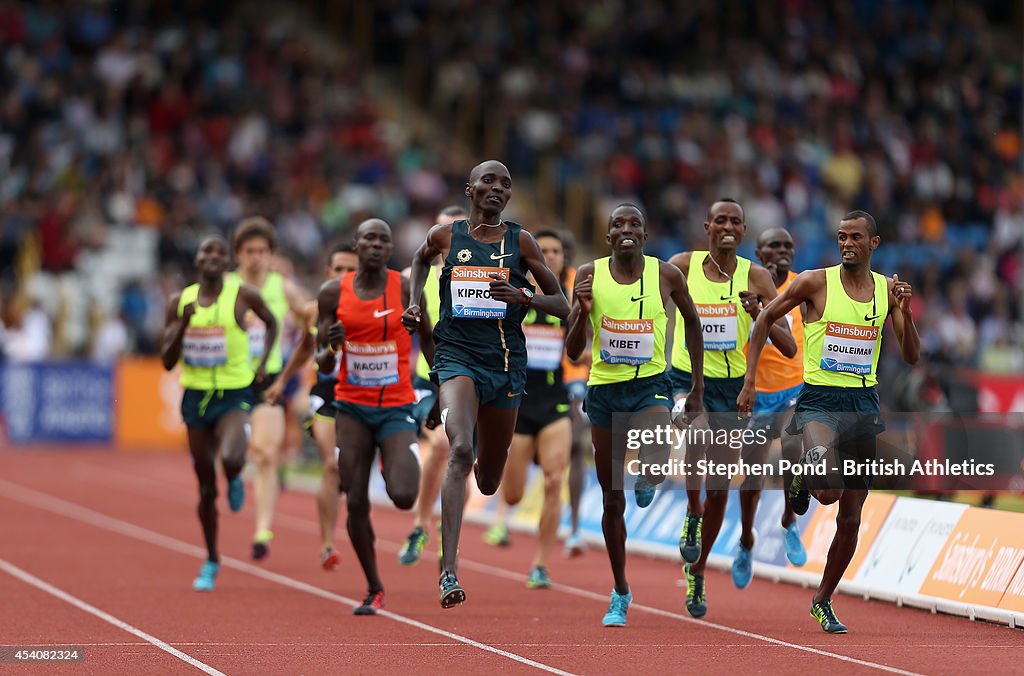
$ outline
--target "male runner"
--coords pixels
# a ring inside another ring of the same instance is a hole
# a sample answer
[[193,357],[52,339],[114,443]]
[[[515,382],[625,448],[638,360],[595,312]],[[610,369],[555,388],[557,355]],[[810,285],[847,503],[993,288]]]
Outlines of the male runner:
[[[750,429],[763,431],[763,444],[757,438],[743,450],[744,461],[753,465],[767,462],[771,440],[781,437],[782,457],[795,464],[800,455],[800,437],[784,433],[803,383],[803,307],[796,307],[785,316],[797,347],[796,356],[787,358],[769,342],[762,355],[757,374],[757,392]],[[754,520],[763,482],[760,475],[746,476],[741,491],[741,533],[738,551],[732,563],[731,573],[734,584],[741,589],[749,585],[752,578],[752,550],[754,543]],[[783,228],[773,228],[760,233],[755,254],[772,277],[778,294],[784,291],[797,275],[791,268],[794,256],[794,247],[791,235]],[[795,566],[803,566],[808,558],[800,537],[799,528],[786,490],[781,524],[785,532],[785,549],[788,560]],[[760,311],[758,307],[752,316],[755,320]]]
[[[591,420],[596,470],[603,493],[602,527],[614,579],[609,608],[601,623],[605,626],[624,626],[632,595],[625,574],[626,551],[625,504],[624,491],[614,485],[613,413],[632,413],[631,427],[650,428],[663,416],[666,421],[672,407],[671,382],[665,371],[665,336],[667,321],[665,306],[671,299],[682,312],[694,373],[691,392],[686,396],[685,409],[688,415],[699,412],[703,386],[703,344],[700,338],[700,322],[683,277],[675,267],[642,254],[647,237],[645,215],[634,204],[621,204],[610,214],[606,239],[612,250],[611,256],[585,264],[578,270],[566,347],[569,358],[578,360],[585,347],[589,326],[592,333],[592,364],[584,409]],[[638,506],[645,507],[654,499],[654,488],[665,476],[638,477],[635,495]],[[658,463],[667,459],[668,448],[656,449],[641,461]]]
[[[841,459],[874,460],[877,435],[884,430],[876,388],[878,360],[885,318],[890,317],[904,361],[914,365],[920,356],[920,340],[911,312],[912,287],[894,275],[891,280],[871,270],[871,255],[880,242],[874,217],[859,210],[848,213],[839,224],[838,235],[841,264],[830,268],[805,271],[792,281],[776,302],[765,308],[755,323],[749,346],[747,376],[737,402],[739,410],[750,413],[756,397],[757,366],[767,337],[767,328],[800,304],[805,304],[804,363],[804,386],[798,398],[790,431],[803,434],[806,463],[842,467]],[[811,614],[826,633],[846,633],[848,628],[839,621],[831,605],[831,597],[856,550],[861,512],[871,481],[870,476],[845,477],[844,488],[815,489],[813,494],[823,504],[839,503],[836,528],[819,587],[812,598]],[[802,474],[794,475],[789,491],[795,513],[805,514],[809,503],[809,489]]]
[[[415,331],[421,322],[420,303],[430,263],[440,254],[444,259],[438,322],[434,330],[436,353],[433,371],[438,377],[441,416],[452,452],[442,490],[443,569],[439,583],[441,606],[447,608],[465,601],[465,592],[456,578],[456,562],[468,474],[472,470],[482,494],[494,495],[501,478],[515,426],[518,409],[525,391],[526,347],[521,324],[529,307],[563,319],[568,315],[568,304],[532,236],[517,223],[502,220],[501,215],[512,194],[512,179],[504,164],[491,160],[475,166],[464,189],[471,204],[470,217],[445,226],[435,224],[412,261],[410,281],[413,299],[402,317],[408,331]],[[529,270],[545,293],[536,295],[525,277]]]
[[[670,261],[682,271],[700,317],[705,355],[703,407],[708,411],[711,430],[726,432],[732,439],[748,423],[736,412],[735,399],[742,387],[745,364],[744,350],[752,318],[761,300],[767,303],[775,298],[775,286],[766,270],[737,255],[746,227],[743,209],[734,199],[720,199],[710,206],[704,228],[708,238],[708,250],[676,254]],[[704,585],[704,567],[722,524],[728,497],[728,482],[721,477],[708,477],[705,503],[701,502],[701,478],[695,470],[686,478],[688,506],[679,541],[687,582],[686,606],[692,616],[701,618],[707,611]],[[671,375],[676,395],[689,391],[691,377],[687,347],[689,341],[677,316]],[[693,443],[686,448],[688,467],[695,468],[706,452],[715,463],[732,463],[738,460],[740,449],[730,444],[711,443],[706,446]],[[794,355],[796,347],[785,321],[781,320],[772,329],[772,338],[783,354]]]
[[[277,378],[284,365],[279,337],[274,342],[265,361],[268,377],[256,385],[256,403],[251,416],[251,434],[250,447],[256,466],[253,488],[256,511],[256,526],[250,555],[256,560],[263,559],[269,552],[269,544],[273,537],[271,530],[274,510],[279,490],[278,468],[285,430],[285,413],[282,399],[273,405],[263,401],[263,393]],[[276,242],[273,226],[264,218],[256,217],[243,220],[233,233],[232,244],[239,268],[228,276],[257,288],[276,319],[279,327],[283,326],[286,315],[291,311],[297,323],[307,330],[303,309],[309,296],[288,278],[269,269]],[[255,362],[264,359],[264,323],[251,315],[245,319],[252,358]]]
[[[318,339],[328,348],[319,365],[326,371],[335,364],[333,357],[343,350],[334,395],[340,475],[347,492],[347,531],[368,583],[368,593],[363,603],[353,611],[357,615],[373,615],[382,607],[384,591],[377,567],[374,545],[375,538],[370,518],[369,479],[378,446],[381,452],[381,467],[388,495],[398,509],[410,509],[414,504],[419,484],[417,424],[412,412],[415,401],[409,366],[412,340],[401,324],[401,313],[408,304],[408,284],[401,274],[387,268],[392,249],[391,228],[379,218],[362,222],[356,232],[356,248],[359,259],[358,271],[325,284],[318,295]],[[428,325],[424,324],[419,334],[429,361],[433,352]]]
[[[161,355],[163,366],[169,371],[182,361],[181,385],[185,388],[180,409],[188,431],[188,443],[199,485],[198,514],[209,554],[192,586],[196,591],[212,591],[219,571],[216,459],[220,455],[228,485],[228,502],[233,513],[243,507],[245,493],[241,475],[245,462],[247,439],[246,428],[253,402],[251,385],[265,378],[266,356],[277,335],[277,321],[256,289],[224,275],[230,261],[227,242],[217,235],[203,239],[194,258],[200,281],[171,296],[167,306]],[[243,328],[246,313],[252,311],[266,324],[264,356],[254,365],[250,358],[249,340]]]

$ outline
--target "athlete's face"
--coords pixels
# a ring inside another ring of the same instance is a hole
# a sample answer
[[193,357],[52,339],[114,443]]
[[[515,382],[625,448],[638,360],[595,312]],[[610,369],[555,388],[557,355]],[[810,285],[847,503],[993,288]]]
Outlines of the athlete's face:
[[856,268],[866,263],[870,264],[871,254],[878,245],[881,239],[876,235],[871,237],[867,223],[862,217],[857,219],[841,221],[838,231],[838,241],[842,265],[847,268]]
[[357,231],[357,237],[355,245],[360,267],[379,268],[386,266],[390,258],[393,246],[390,227],[384,222],[378,219],[373,219],[360,225]]
[[563,270],[565,261],[562,243],[559,239],[552,237],[539,237],[537,241],[545,260],[546,265],[556,277],[560,276]]
[[216,237],[211,237],[201,241],[194,260],[195,267],[201,274],[214,276],[223,274],[227,270],[230,261],[227,244],[224,240]]
[[708,216],[709,220],[703,225],[709,238],[709,243],[719,250],[735,250],[742,241],[745,231],[745,223],[742,208],[738,204],[730,202],[717,202],[712,205]]
[[355,272],[358,268],[358,258],[356,254],[352,252],[335,252],[331,257],[327,270],[327,277],[330,281],[340,279],[346,272]]
[[269,270],[273,254],[269,242],[262,237],[252,237],[242,242],[235,254],[239,268],[248,274],[260,274]]
[[512,183],[510,175],[506,167],[498,161],[488,161],[476,167],[470,177],[470,182],[466,184],[465,193],[470,199],[474,209],[478,212],[484,214],[500,214],[504,209],[512,195]]
[[774,272],[776,270],[787,273],[792,265],[794,253],[794,246],[792,238],[787,231],[778,228],[766,231],[760,240],[755,254],[764,266]]
[[625,206],[620,206],[613,211],[609,222],[606,240],[614,252],[624,252],[642,251],[643,246],[647,239],[645,224],[642,214],[635,207]]

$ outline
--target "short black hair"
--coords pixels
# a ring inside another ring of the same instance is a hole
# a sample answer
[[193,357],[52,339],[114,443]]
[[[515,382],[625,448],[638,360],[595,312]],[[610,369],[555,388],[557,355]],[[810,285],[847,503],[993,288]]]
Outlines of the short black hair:
[[741,204],[735,199],[728,197],[722,197],[717,199],[710,204],[706,216],[706,220],[709,221],[711,220],[711,210],[715,204],[721,203],[725,203],[734,204],[738,206],[743,214],[745,221],[745,213]]
[[438,212],[439,216],[457,217],[462,216],[468,216],[469,212],[463,207],[459,205],[451,205],[445,207]]
[[330,249],[328,256],[328,262],[336,253],[348,253],[355,254],[356,252],[354,244],[350,242],[339,242]]
[[644,231],[646,231],[647,221],[647,216],[643,209],[637,204],[630,202],[622,202],[613,207],[609,215],[608,226],[610,227],[613,218],[613,214],[619,209],[625,207],[635,209],[640,215]]
[[861,210],[855,210],[846,214],[840,221],[851,221],[861,219],[866,221],[869,236],[873,237],[877,236],[877,225],[875,220],[872,215],[865,211]]
[[553,229],[543,229],[531,234],[533,234],[534,239],[538,239],[545,237],[553,238],[557,240],[564,245],[564,241],[563,237],[561,233]]

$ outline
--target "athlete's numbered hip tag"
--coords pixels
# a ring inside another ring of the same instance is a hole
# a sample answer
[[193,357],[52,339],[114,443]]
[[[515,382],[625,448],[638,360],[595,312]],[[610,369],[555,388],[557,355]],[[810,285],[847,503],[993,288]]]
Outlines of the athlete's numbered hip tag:
[[532,370],[551,371],[557,370],[560,364],[564,347],[564,333],[562,327],[538,324],[524,324],[522,327],[526,338],[527,358],[527,368]]
[[605,364],[624,364],[634,366],[639,366],[652,360],[654,351],[654,319],[619,320],[604,316],[602,319],[600,335],[600,357]]
[[737,307],[736,303],[723,303],[719,304],[696,304],[696,308],[701,321],[704,344],[704,349],[712,351],[729,351],[737,349],[738,324]]
[[208,368],[225,365],[227,361],[227,342],[225,328],[222,326],[196,327],[189,326],[186,330],[183,338],[182,351],[183,360],[186,365],[194,367],[204,367]]
[[503,319],[506,315],[507,306],[505,302],[492,299],[490,293],[491,274],[499,273],[501,279],[507,282],[510,278],[510,268],[470,266],[454,266],[451,273],[452,315],[458,318]]
[[379,387],[399,383],[397,342],[393,341],[363,343],[345,342],[345,349],[347,381],[350,385],[366,387]]
[[825,330],[820,368],[829,371],[863,376],[871,374],[880,328],[876,326],[863,326],[829,321]]

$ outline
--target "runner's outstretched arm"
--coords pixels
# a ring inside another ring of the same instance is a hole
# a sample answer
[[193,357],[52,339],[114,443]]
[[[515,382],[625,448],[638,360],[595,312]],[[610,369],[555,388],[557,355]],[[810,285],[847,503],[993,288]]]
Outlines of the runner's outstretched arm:
[[592,290],[594,264],[590,262],[580,267],[577,272],[576,282],[573,295],[573,307],[569,317],[569,327],[566,337],[565,350],[570,360],[577,361],[585,350],[587,339],[587,330],[590,325],[590,313],[593,301]]

